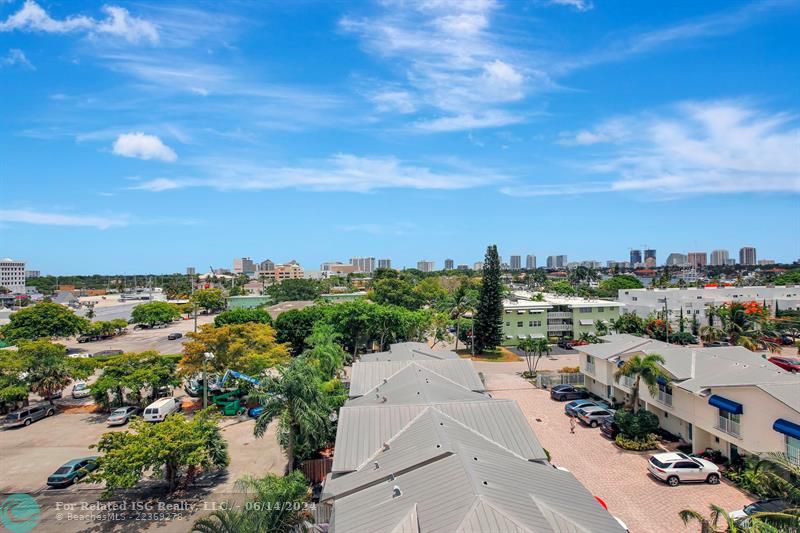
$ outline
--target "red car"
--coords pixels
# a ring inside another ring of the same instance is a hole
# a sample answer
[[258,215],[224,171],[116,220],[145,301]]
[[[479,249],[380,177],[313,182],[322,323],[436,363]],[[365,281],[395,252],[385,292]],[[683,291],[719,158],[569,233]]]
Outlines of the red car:
[[785,370],[795,373],[800,372],[800,358],[782,356],[769,357],[768,361]]

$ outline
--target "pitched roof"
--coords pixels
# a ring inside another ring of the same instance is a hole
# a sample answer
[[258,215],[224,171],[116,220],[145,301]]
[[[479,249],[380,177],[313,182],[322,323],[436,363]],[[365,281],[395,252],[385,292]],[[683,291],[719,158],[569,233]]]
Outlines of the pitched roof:
[[436,403],[454,401],[477,401],[484,400],[488,397],[481,393],[475,392],[464,386],[420,365],[412,363],[399,370],[359,397],[348,400],[347,405],[417,404],[422,403]]
[[361,361],[367,362],[382,361],[432,360],[455,359],[459,359],[459,356],[454,352],[446,350],[438,350],[430,348],[427,343],[419,342],[406,342],[390,344],[390,350],[386,352],[378,352],[370,354],[365,354],[361,356]]
[[401,370],[412,365],[433,371],[440,375],[473,391],[484,391],[485,387],[474,367],[471,360],[463,359],[447,359],[443,360],[414,360],[363,362],[355,362],[352,367],[350,390],[350,397],[362,396],[394,375]]
[[571,474],[546,464],[529,461],[434,408],[428,407],[356,472],[327,479],[322,498],[335,501],[331,527],[338,532],[392,532],[408,521],[409,512],[415,507],[419,531],[496,532],[622,532],[621,528],[613,518]]
[[339,473],[356,470],[363,465],[388,441],[405,429],[418,415],[429,407],[449,416],[492,441],[529,460],[546,460],[546,454],[517,403],[512,400],[485,399],[481,401],[405,405],[355,406],[350,405],[340,408],[332,472]]

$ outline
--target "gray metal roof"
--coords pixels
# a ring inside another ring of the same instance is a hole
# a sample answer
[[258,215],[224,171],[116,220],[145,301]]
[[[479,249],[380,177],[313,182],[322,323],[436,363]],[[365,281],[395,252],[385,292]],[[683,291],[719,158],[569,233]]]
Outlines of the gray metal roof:
[[370,405],[436,403],[454,401],[479,401],[488,398],[485,394],[474,392],[470,389],[418,364],[409,364],[373,388],[365,392],[363,396],[348,400],[347,405]]
[[391,532],[406,521],[414,504],[420,532],[582,532],[621,532],[622,528],[613,518],[572,475],[546,464],[528,461],[430,406],[357,471],[327,480],[322,498],[334,502],[333,527],[337,532]]
[[427,343],[419,342],[405,342],[390,344],[390,350],[386,352],[378,352],[370,354],[365,354],[361,356],[361,361],[367,362],[384,361],[430,360],[455,359],[461,358],[453,351],[435,349],[429,347]]
[[340,408],[332,472],[339,473],[356,470],[365,463],[388,441],[398,434],[421,413],[430,407],[447,415],[501,446],[528,460],[546,460],[546,454],[517,403],[513,400],[485,399],[482,401],[456,402],[431,404],[366,406],[347,406]]
[[352,365],[350,389],[349,393],[351,398],[364,395],[403,369],[411,365],[424,368],[433,371],[442,376],[471,390],[480,392],[484,391],[485,387],[474,367],[471,360],[463,359],[447,360],[416,360],[365,362],[357,362]]

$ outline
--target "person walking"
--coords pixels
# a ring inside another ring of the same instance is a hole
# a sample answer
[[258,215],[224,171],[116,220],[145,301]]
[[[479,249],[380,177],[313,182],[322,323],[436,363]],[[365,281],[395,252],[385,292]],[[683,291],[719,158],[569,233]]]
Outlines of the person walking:
[[570,430],[571,434],[574,434],[575,432],[576,422],[574,417],[570,417]]

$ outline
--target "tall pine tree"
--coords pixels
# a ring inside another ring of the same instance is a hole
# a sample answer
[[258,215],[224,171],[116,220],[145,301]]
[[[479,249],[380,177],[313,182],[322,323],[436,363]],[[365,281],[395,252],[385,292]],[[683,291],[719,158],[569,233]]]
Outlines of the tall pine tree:
[[487,349],[492,349],[501,344],[503,336],[502,326],[503,322],[503,313],[500,262],[496,245],[492,245],[487,247],[482,274],[482,282],[479,294],[479,300],[475,318],[474,332],[475,352],[480,353]]

